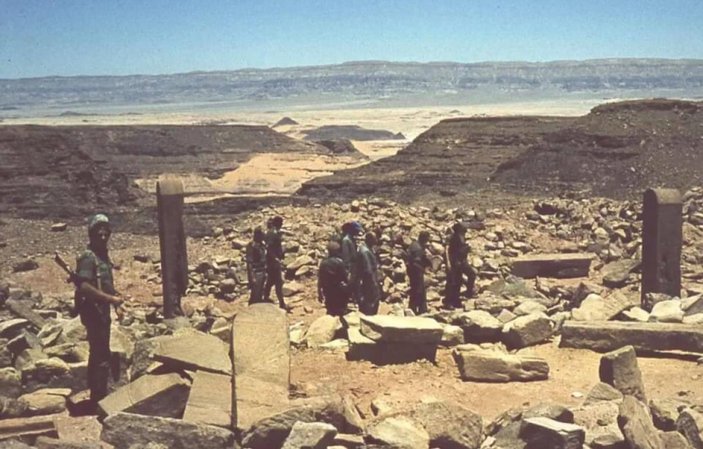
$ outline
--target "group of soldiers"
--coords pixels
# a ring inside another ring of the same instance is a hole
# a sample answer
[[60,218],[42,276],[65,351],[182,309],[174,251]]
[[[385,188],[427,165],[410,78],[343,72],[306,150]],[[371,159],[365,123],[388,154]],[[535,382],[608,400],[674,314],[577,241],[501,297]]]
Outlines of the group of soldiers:
[[[327,256],[319,265],[317,286],[318,300],[324,304],[329,315],[340,316],[346,314],[350,304],[355,304],[361,313],[372,316],[378,312],[379,304],[384,295],[376,250],[378,238],[374,232],[365,232],[363,226],[357,221],[350,221],[341,226],[341,234],[331,238],[327,246]],[[269,220],[266,235],[261,228],[256,228],[246,250],[247,272],[250,292],[249,304],[269,300],[271,289],[274,285],[280,306],[287,310],[282,293],[282,268],[283,248],[281,235],[282,217],[276,216]],[[466,240],[467,227],[460,221],[453,225],[444,256],[447,269],[445,293],[442,306],[448,309],[462,308],[461,288],[465,283],[469,295],[473,294],[476,276],[468,261],[469,246]],[[409,307],[417,316],[428,312],[424,278],[426,269],[431,266],[427,247],[430,241],[430,233],[423,230],[407,249],[405,260],[410,289]]]

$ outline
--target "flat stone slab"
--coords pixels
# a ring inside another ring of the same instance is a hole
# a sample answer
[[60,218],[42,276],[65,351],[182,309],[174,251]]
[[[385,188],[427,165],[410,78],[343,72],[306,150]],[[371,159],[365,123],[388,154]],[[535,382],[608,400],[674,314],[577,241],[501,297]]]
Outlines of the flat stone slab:
[[101,438],[118,449],[127,449],[134,445],[142,446],[151,443],[162,445],[171,449],[231,449],[234,445],[234,436],[231,431],[218,427],[192,423],[177,419],[133,414],[121,412],[107,417],[104,421]]
[[99,409],[103,415],[110,415],[120,412],[125,412],[145,415],[181,418],[187,399],[191,383],[184,379],[177,372],[159,375],[145,375],[113,392],[98,403]]
[[703,327],[696,325],[692,325],[668,323],[648,323],[611,321],[591,322],[581,322],[567,321],[562,325],[560,346],[606,352],[615,350],[631,344],[637,351],[663,351],[676,350],[703,353]]
[[590,253],[585,253],[567,254],[557,253],[555,254],[544,254],[523,256],[512,260],[511,265],[511,271],[513,275],[523,278],[545,277],[562,278],[587,277],[589,273],[590,265],[594,255]]
[[14,338],[16,334],[20,332],[22,328],[29,324],[28,320],[21,318],[14,318],[16,319],[11,319],[0,322],[0,338]]
[[228,428],[231,426],[232,420],[231,414],[232,408],[232,377],[225,375],[198,371],[194,376],[192,385],[183,417],[184,420],[192,422],[218,426]]
[[46,436],[56,437],[57,433],[55,425],[55,419],[61,416],[65,416],[65,414],[55,414],[25,418],[18,418],[4,419],[0,420],[0,442],[4,440],[19,437],[35,437],[43,435]]
[[437,344],[397,342],[378,342],[364,336],[358,328],[350,328],[347,330],[349,341],[349,348],[346,354],[346,359],[350,361],[366,360],[378,365],[397,364],[408,363],[423,359],[435,362],[437,350]]
[[219,338],[196,331],[191,331],[159,341],[153,352],[154,359],[176,369],[193,370],[202,370],[231,375],[232,369],[228,348]]
[[246,430],[254,423],[287,407],[289,400],[290,368],[290,349],[287,314],[275,304],[260,303],[251,305],[237,314],[232,324],[232,370],[233,374],[232,409],[233,426],[237,429]]
[[462,380],[466,381],[470,380],[474,381],[497,382],[524,381],[547,380],[549,373],[549,366],[545,360],[538,357],[522,356],[492,351],[472,350],[474,351],[455,351],[454,355]]
[[378,342],[394,342],[415,343],[440,344],[443,333],[443,328],[440,323],[431,318],[419,317],[403,317],[388,315],[380,315],[368,316],[362,315],[360,319],[361,321],[361,333],[366,337]]
[[583,427],[575,424],[561,422],[545,417],[537,417],[533,418],[527,418],[522,421],[520,431],[520,437],[527,442],[530,447],[539,447],[543,449],[581,449],[585,439],[585,431]]

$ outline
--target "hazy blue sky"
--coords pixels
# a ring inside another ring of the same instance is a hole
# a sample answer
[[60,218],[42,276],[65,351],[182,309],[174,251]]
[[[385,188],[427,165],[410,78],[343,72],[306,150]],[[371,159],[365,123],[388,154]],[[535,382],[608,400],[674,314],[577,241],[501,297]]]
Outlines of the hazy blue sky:
[[703,58],[703,0],[462,0],[404,0],[400,1],[364,0],[153,0],[0,0],[0,78],[90,74],[149,74],[340,63],[348,60],[441,61],[471,62],[509,60],[536,61],[622,57]]

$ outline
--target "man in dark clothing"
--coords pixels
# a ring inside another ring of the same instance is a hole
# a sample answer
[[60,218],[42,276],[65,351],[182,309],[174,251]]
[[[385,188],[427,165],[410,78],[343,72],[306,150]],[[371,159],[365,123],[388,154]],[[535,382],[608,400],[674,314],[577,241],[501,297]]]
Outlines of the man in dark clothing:
[[452,226],[453,232],[448,243],[446,254],[447,274],[445,296],[443,303],[446,308],[461,308],[462,306],[460,295],[461,286],[465,275],[467,279],[466,282],[467,290],[469,295],[473,294],[476,275],[472,268],[469,265],[467,259],[470,248],[465,239],[467,228],[463,223],[457,222]]
[[275,286],[275,291],[280,307],[286,311],[290,311],[289,307],[285,304],[283,296],[283,279],[282,262],[284,253],[283,250],[281,229],[283,224],[283,217],[277,216],[271,219],[268,223],[268,230],[266,236],[266,272],[265,295],[265,300],[270,302],[271,288]]
[[341,257],[347,272],[350,278],[350,294],[353,301],[358,304],[360,295],[359,285],[358,281],[359,277],[355,271],[357,267],[356,259],[358,254],[357,245],[357,240],[364,232],[361,224],[357,221],[346,223],[342,226],[343,236],[341,244]]
[[355,274],[358,278],[360,296],[359,303],[359,311],[367,315],[373,315],[377,314],[381,297],[381,290],[378,275],[378,264],[375,256],[373,252],[373,248],[377,243],[375,235],[371,233],[366,233],[364,241],[360,242],[355,267]]
[[246,251],[246,257],[248,284],[251,292],[249,302],[249,304],[259,303],[263,301],[263,294],[266,277],[267,265],[266,260],[266,248],[264,242],[265,234],[261,228],[257,227],[254,231],[252,240],[247,244]]
[[109,306],[114,305],[119,317],[123,316],[121,307],[123,300],[115,291],[112,272],[113,265],[109,258],[107,244],[111,231],[108,217],[102,214],[96,214],[89,219],[88,229],[90,242],[87,249],[77,258],[77,267],[75,271],[76,303],[81,320],[86,329],[89,346],[89,356],[87,374],[87,381],[90,391],[90,400],[92,407],[107,395],[109,377],[111,369],[110,334],[111,319]]
[[341,248],[339,244],[331,241],[328,245],[328,257],[323,260],[320,264],[318,274],[318,300],[324,303],[328,314],[334,316],[340,316],[345,315],[349,298],[348,278],[347,271],[341,257]]
[[406,265],[410,286],[410,296],[409,305],[411,310],[417,315],[427,313],[426,293],[424,281],[424,277],[425,269],[430,266],[430,261],[426,252],[426,247],[430,236],[427,231],[421,231],[417,240],[413,241],[408,248]]

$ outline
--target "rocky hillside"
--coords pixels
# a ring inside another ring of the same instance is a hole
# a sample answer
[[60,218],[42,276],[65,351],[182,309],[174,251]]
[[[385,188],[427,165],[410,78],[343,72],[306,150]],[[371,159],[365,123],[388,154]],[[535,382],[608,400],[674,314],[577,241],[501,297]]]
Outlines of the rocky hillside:
[[482,117],[444,120],[422,134],[410,145],[393,156],[365,166],[310,181],[302,187],[300,194],[321,198],[350,198],[373,193],[408,202],[423,196],[435,198],[480,192],[515,194],[559,194],[567,192],[613,197],[639,197],[643,189],[652,186],[668,186],[686,188],[700,184],[700,171],[703,166],[703,108],[702,103],[670,100],[643,100],[608,104],[597,107],[584,117]]
[[138,179],[153,178],[162,173],[198,174],[210,178],[216,178],[259,153],[287,153],[332,154],[331,150],[319,145],[294,140],[263,126],[81,126],[69,127],[3,126],[0,131],[0,209],[24,216],[62,216],[83,215],[96,207],[107,208],[136,205],[138,198],[145,194],[133,182]]

